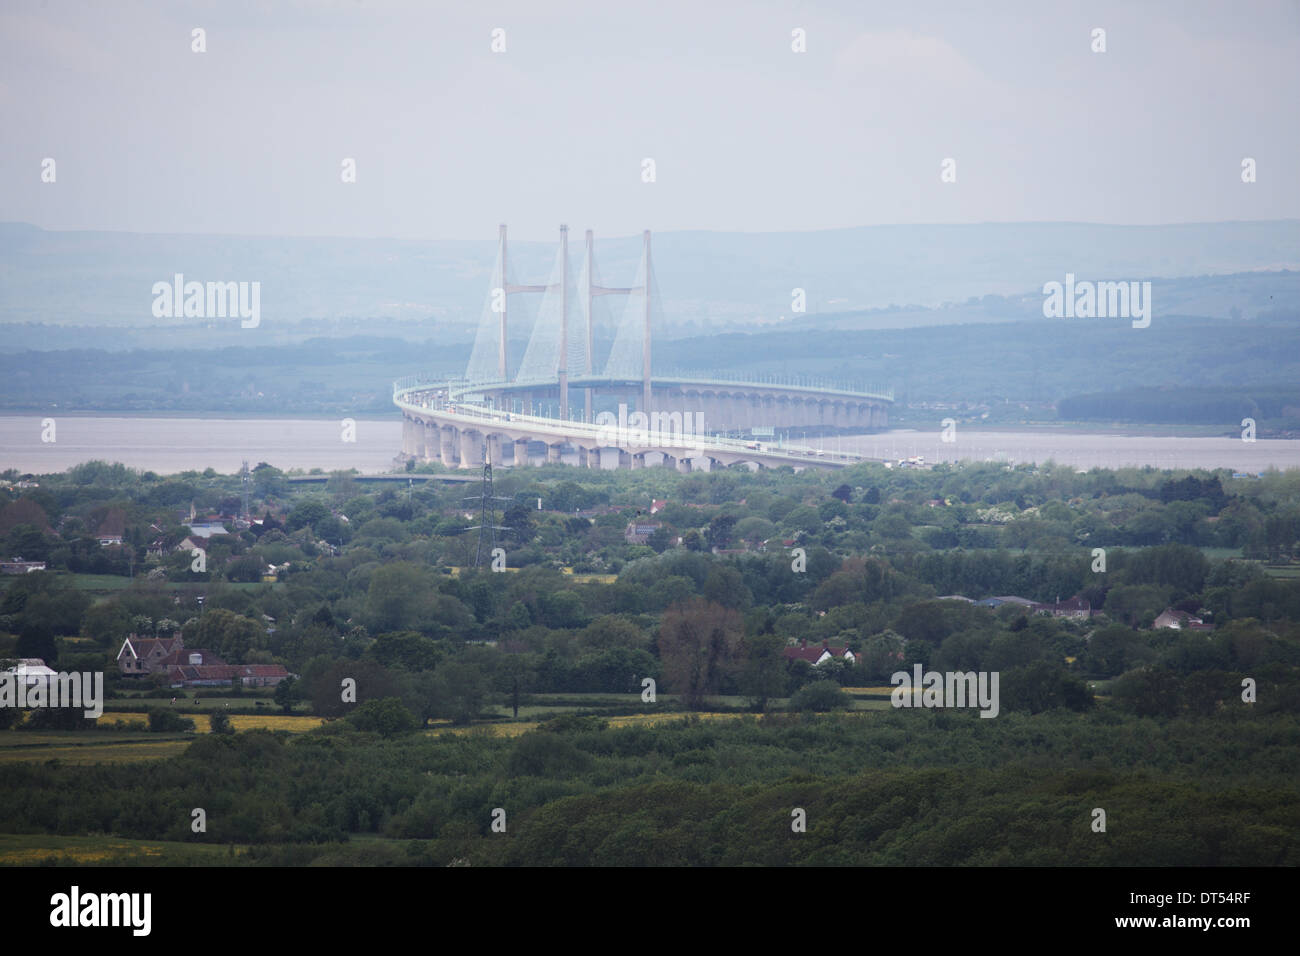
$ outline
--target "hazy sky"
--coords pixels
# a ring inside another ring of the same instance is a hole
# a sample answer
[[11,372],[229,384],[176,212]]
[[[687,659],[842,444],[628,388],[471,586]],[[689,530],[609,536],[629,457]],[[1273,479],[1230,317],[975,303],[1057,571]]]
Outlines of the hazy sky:
[[[329,0],[309,2],[80,2],[4,0],[0,13],[0,220],[28,221],[50,229],[415,238],[491,238],[503,220],[520,239],[551,239],[559,221],[612,237],[648,228],[765,231],[896,223],[1059,220],[1137,224],[1300,217],[1300,7],[1295,2],[985,3],[543,0],[525,2]],[[1257,160],[1257,183],[1241,182],[1242,157]],[[956,183],[940,182],[941,162],[956,159]],[[41,183],[42,160],[55,159],[57,182]],[[341,163],[355,158],[357,182],[341,183]],[[191,50],[194,27],[206,29],[206,53]],[[1094,28],[1105,29],[1106,53],[1092,52]],[[806,30],[806,53],[792,52],[794,29]],[[644,158],[655,160],[656,182],[641,181]],[[506,52],[492,52],[493,29],[504,29]]]

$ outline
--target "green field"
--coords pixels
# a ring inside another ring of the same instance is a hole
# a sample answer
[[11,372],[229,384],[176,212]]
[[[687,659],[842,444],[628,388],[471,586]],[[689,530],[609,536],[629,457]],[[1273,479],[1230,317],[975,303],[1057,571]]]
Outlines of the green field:
[[1278,566],[1262,565],[1266,574],[1274,578],[1288,580],[1300,580],[1300,565],[1292,565]]
[[0,764],[52,760],[73,764],[120,763],[141,760],[152,760],[173,756],[183,751],[192,739],[191,735],[104,730],[52,731],[47,732],[7,731],[0,734]]

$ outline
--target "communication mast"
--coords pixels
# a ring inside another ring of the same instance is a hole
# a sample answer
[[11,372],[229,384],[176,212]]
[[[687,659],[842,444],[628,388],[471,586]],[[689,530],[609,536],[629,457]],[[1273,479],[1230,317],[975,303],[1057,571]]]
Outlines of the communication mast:
[[241,517],[251,520],[250,509],[250,504],[252,480],[247,460],[243,460],[240,473],[241,485]]

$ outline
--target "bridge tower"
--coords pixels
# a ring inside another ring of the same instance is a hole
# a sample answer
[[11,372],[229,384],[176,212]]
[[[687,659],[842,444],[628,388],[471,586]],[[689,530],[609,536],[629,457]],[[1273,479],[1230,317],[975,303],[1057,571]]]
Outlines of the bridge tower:
[[650,240],[651,233],[648,229],[643,232],[643,256],[645,264],[645,272],[643,294],[644,315],[643,344],[643,412],[647,414],[651,411],[651,332],[650,325],[652,274]]
[[[560,225],[560,244],[549,279],[543,284],[521,284],[510,280],[507,226],[501,223],[494,275],[464,378],[470,382],[531,384],[548,382],[558,386],[560,419],[570,419],[570,375],[575,374],[589,380],[585,388],[584,421],[592,422],[593,379],[597,377],[594,353],[594,299],[606,295],[643,296],[641,303],[630,299],[623,311],[603,374],[618,382],[641,382],[640,407],[648,413],[652,399],[651,362],[651,310],[658,307],[653,278],[650,230],[644,230],[641,263],[633,285],[621,287],[603,285],[595,272],[593,232],[587,229],[579,299],[586,328],[570,357],[568,225]],[[508,301],[513,294],[538,291],[545,294],[520,367],[512,375],[508,365]]]

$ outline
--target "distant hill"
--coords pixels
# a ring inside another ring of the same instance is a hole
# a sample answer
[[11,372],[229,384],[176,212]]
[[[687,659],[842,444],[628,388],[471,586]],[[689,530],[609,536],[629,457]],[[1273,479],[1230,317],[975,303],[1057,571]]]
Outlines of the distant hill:
[[[791,312],[792,289],[805,289],[810,314],[840,313],[908,306],[930,307],[991,296],[1023,296],[1068,273],[1093,280],[1205,276],[1300,268],[1300,220],[1153,226],[1123,226],[1068,223],[879,226],[795,233],[662,232],[654,237],[655,271],[664,304],[666,335],[702,334],[797,318]],[[217,236],[48,231],[23,223],[0,223],[0,323],[33,322],[86,326],[172,326],[184,331],[188,322],[151,316],[151,286],[179,272],[197,281],[261,281],[263,326],[283,326],[306,319],[385,319],[420,323],[423,338],[433,332],[466,341],[482,307],[495,254],[494,224],[485,225],[483,240],[426,241]],[[597,254],[600,275],[610,284],[632,281],[640,248],[639,237],[598,239]],[[555,245],[511,241],[512,272],[523,281],[540,281],[549,271]],[[930,319],[991,321],[989,314],[968,317],[960,311]]]

